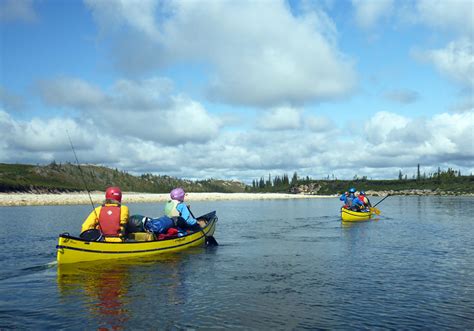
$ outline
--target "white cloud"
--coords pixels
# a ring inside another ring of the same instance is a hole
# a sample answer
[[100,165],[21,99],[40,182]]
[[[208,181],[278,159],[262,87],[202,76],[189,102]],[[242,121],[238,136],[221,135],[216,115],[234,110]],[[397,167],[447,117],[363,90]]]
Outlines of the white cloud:
[[352,3],[355,9],[355,16],[356,22],[360,27],[365,28],[372,28],[377,24],[379,20],[385,17],[389,17],[393,11],[393,0],[379,0],[375,1],[363,0],[352,0]]
[[333,121],[326,117],[318,116],[311,116],[311,115],[305,117],[305,124],[309,130],[313,131],[314,132],[325,132],[330,131],[337,130],[337,126],[336,125]]
[[33,4],[33,0],[4,0],[0,2],[0,22],[7,22],[18,21],[27,23],[31,23],[37,21],[38,17],[34,9]]
[[367,140],[377,145],[384,142],[388,140],[389,134],[395,129],[399,129],[404,128],[408,124],[409,120],[403,116],[388,112],[379,112],[374,115],[365,123],[364,127]]
[[[356,13],[356,20],[361,27],[372,28],[381,17],[393,17],[402,22],[423,25],[433,29],[435,33],[441,31],[448,32],[447,36],[452,40],[443,48],[427,50],[419,50],[413,52],[414,57],[432,63],[439,72],[453,81],[469,89],[468,93],[472,93],[474,82],[474,0],[455,0],[451,1],[435,0],[417,0],[413,2],[399,3],[395,4],[393,0],[374,1],[360,0],[352,0]],[[397,100],[403,103],[417,98],[413,95],[409,95],[401,91],[393,91],[385,96],[392,100]]]
[[157,13],[159,2],[155,0],[107,0],[103,1],[91,0],[84,0],[87,6],[90,8],[95,19],[104,33],[108,33],[111,28],[112,30],[124,26],[130,26],[145,34],[149,37],[154,38],[159,37],[159,32],[155,22],[155,15]]
[[[474,136],[474,111],[452,114],[446,113],[427,118],[409,118],[387,112],[377,113],[362,130],[355,131],[348,135],[339,130],[314,130],[310,125],[294,130],[273,131],[253,129],[246,131],[223,131],[204,143],[163,144],[135,136],[124,135],[120,130],[104,130],[100,124],[93,121],[84,123],[70,118],[57,117],[46,119],[17,120],[4,111],[0,111],[0,162],[50,162],[54,160],[59,162],[74,161],[65,130],[69,132],[76,149],[80,162],[101,164],[137,173],[152,172],[187,178],[235,178],[248,181],[269,173],[276,175],[297,171],[301,175],[307,175],[318,178],[332,174],[339,178],[350,178],[356,175],[374,177],[396,177],[399,169],[414,169],[419,162],[426,169],[454,167],[468,173],[474,171]],[[314,115],[302,116],[301,120],[307,123]]]
[[470,0],[453,0],[449,1],[437,0],[419,0],[416,4],[417,18],[423,23],[429,26],[455,32],[461,35],[469,35],[474,36],[474,1]]
[[171,95],[172,88],[168,80],[155,78],[141,81],[120,80],[112,87],[110,93],[106,93],[84,81],[75,79],[61,78],[56,80],[42,81],[39,85],[39,90],[46,102],[57,107],[62,107],[75,109],[80,112],[85,120],[93,121],[94,125],[113,135],[118,133],[131,137],[135,137],[164,144],[179,144],[189,142],[202,143],[211,139],[217,134],[221,124],[219,119],[209,114],[200,103],[192,100],[183,95]]
[[378,157],[374,162],[393,162],[404,166],[409,162],[429,162],[433,164],[449,163],[454,164],[459,163],[473,167],[474,149],[474,112],[469,112],[453,114],[443,113],[428,119],[419,118],[411,119],[387,112],[380,112],[375,115],[365,127],[365,134],[367,138],[366,149],[371,150]]
[[445,48],[420,52],[416,55],[432,63],[440,73],[448,77],[454,81],[474,91],[474,45],[473,41],[466,38],[464,38],[449,43]]
[[471,158],[471,161],[474,157],[474,111],[456,114],[449,114],[445,113],[436,115],[428,122],[428,126],[433,135],[434,142],[433,144],[433,150],[429,151],[433,154],[437,155],[441,153],[452,154],[461,154]]
[[0,110],[0,124],[1,132],[0,137],[3,143],[3,148],[1,153],[3,161],[10,161],[21,162],[23,159],[29,161],[34,159],[51,161],[54,154],[71,151],[70,144],[68,138],[68,132],[76,148],[80,150],[95,145],[95,129],[89,127],[90,130],[83,129],[88,123],[79,124],[71,118],[55,118],[45,119],[33,118],[29,120],[16,120],[3,110]]
[[473,94],[468,94],[468,96],[466,98],[462,99],[455,105],[451,108],[451,111],[458,112],[474,112],[474,99],[472,95]]
[[[116,46],[114,54],[119,57],[118,64],[137,63],[133,68],[143,70],[188,61],[198,66],[203,64],[208,74],[208,95],[213,99],[233,104],[241,104],[263,106],[276,106],[287,103],[299,104],[310,101],[344,97],[353,90],[356,79],[352,61],[339,51],[335,43],[335,28],[329,17],[320,11],[312,11],[298,17],[293,16],[283,1],[242,1],[238,2],[224,1],[202,3],[189,1],[167,2],[170,13],[166,15],[161,11],[159,17],[154,21],[160,21],[160,34],[147,33],[136,20],[125,19],[135,33],[142,32],[142,36],[133,39],[132,43],[145,45],[145,52],[136,52],[137,45],[131,48],[127,39],[120,33],[122,48]],[[99,7],[93,2],[88,2],[98,22],[120,22],[104,18],[112,17],[117,18],[125,16],[124,11],[112,2],[102,3]],[[149,13],[142,13],[148,22]],[[133,67],[126,66],[127,71]]]
[[105,101],[106,97],[100,89],[99,87],[90,84],[80,79],[65,77],[55,78],[57,79],[39,81],[37,84],[38,90],[46,104],[50,106],[63,106],[82,109],[92,107],[96,105],[101,104]]
[[289,107],[280,107],[270,110],[260,116],[258,123],[258,127],[265,130],[280,130],[297,129],[301,126],[301,122],[300,111],[296,109]]

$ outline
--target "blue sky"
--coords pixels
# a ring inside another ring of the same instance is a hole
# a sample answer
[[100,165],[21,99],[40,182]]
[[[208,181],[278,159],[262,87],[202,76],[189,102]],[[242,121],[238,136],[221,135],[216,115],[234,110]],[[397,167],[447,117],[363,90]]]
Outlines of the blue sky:
[[447,1],[422,0],[404,1],[381,0],[375,1],[281,1],[259,0],[248,1],[70,0],[0,0],[0,136],[0,163],[41,163],[74,161],[67,136],[69,131],[81,162],[99,164],[139,174],[146,172],[196,179],[213,177],[249,181],[263,176],[297,172],[300,176],[349,178],[366,176],[370,178],[396,178],[400,170],[412,177],[418,163],[427,174],[437,169],[450,167],[472,174],[474,167],[474,1],[465,0]]

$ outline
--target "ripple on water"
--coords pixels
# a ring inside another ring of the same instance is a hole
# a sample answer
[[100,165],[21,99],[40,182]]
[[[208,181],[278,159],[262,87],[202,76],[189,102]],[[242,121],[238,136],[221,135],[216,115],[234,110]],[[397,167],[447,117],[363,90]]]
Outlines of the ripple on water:
[[[384,201],[383,216],[379,220],[344,226],[339,219],[339,201],[320,200],[288,201],[204,202],[196,206],[206,211],[217,206],[220,219],[215,236],[220,245],[213,249],[194,249],[178,254],[135,261],[82,265],[78,268],[44,267],[54,259],[55,234],[77,228],[77,221],[63,216],[86,212],[84,207],[64,207],[15,210],[15,217],[39,221],[35,229],[24,228],[30,238],[36,238],[35,244],[27,246],[28,240],[12,245],[4,235],[0,241],[1,276],[10,275],[1,281],[0,326],[4,328],[66,329],[209,329],[213,328],[236,329],[416,329],[457,330],[472,329],[474,312],[474,247],[470,244],[474,235],[471,218],[474,199],[463,200],[464,210],[453,210],[451,200],[442,207],[448,211],[431,212],[433,205],[443,204],[443,200],[393,198]],[[17,228],[5,220],[3,230],[5,234],[16,232]],[[156,210],[156,205],[149,204],[146,210]]]

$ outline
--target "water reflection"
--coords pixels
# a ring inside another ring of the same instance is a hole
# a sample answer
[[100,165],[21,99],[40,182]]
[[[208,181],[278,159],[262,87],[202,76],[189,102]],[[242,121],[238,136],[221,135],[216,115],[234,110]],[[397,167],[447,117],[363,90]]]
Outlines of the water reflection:
[[[303,201],[234,201],[200,202],[201,210],[209,210],[213,206],[222,211],[222,228],[217,239],[221,245],[217,248],[189,250],[164,260],[113,263],[105,262],[91,266],[83,264],[70,268],[30,270],[31,266],[45,265],[52,260],[58,232],[77,229],[77,220],[63,216],[84,213],[71,207],[1,209],[3,239],[0,243],[1,277],[0,329],[73,330],[121,329],[128,330],[236,329],[253,330],[283,329],[338,330],[396,329],[411,330],[472,330],[474,323],[474,256],[473,197],[393,197],[386,199],[380,206],[380,222],[341,223],[338,202],[325,199],[310,199]],[[156,210],[156,203],[139,206],[144,210]],[[10,241],[11,233],[22,233],[24,228],[27,234]],[[101,293],[109,283],[113,290]],[[32,222],[9,222],[13,218]]]
[[57,279],[59,291],[64,304],[68,305],[71,301],[75,303],[78,301],[84,302],[88,309],[90,316],[98,317],[100,327],[109,327],[114,330],[122,329],[124,323],[128,320],[129,316],[127,311],[124,306],[124,300],[130,281],[130,275],[129,270],[126,266],[94,263],[86,263],[79,265],[59,265]]
[[359,226],[362,224],[370,223],[374,222],[378,222],[380,219],[380,217],[374,216],[374,218],[362,221],[341,221],[341,224],[342,228],[350,228]]
[[[65,305],[77,305],[79,301],[85,308],[81,311],[89,313],[84,318],[100,329],[106,329],[119,330],[129,328],[131,320],[142,312],[150,313],[150,307],[144,307],[143,302],[167,302],[173,304],[179,304],[185,302],[184,292],[181,287],[184,282],[185,273],[181,272],[181,255],[175,254],[156,258],[135,260],[92,262],[58,266],[57,281],[60,297]],[[146,284],[156,284],[151,289]]]

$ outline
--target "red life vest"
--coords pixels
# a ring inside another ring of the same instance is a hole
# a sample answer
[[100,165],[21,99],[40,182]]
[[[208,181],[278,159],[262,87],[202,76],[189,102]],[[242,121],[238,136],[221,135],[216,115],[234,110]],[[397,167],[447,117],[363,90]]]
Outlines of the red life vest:
[[117,237],[120,233],[120,223],[121,209],[120,205],[116,205],[110,206],[103,205],[100,212],[99,219],[99,224],[101,232],[105,236],[112,236]]

